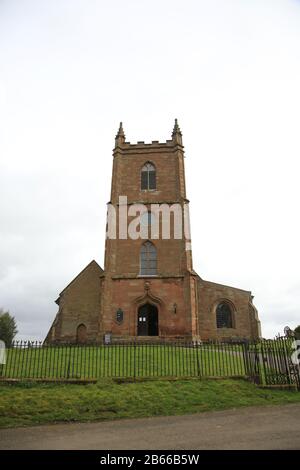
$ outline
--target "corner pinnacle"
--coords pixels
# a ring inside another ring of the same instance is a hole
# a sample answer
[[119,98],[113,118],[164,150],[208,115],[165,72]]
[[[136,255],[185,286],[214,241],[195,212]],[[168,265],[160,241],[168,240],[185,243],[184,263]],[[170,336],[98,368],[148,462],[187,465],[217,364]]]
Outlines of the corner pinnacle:
[[182,134],[180,128],[178,124],[178,120],[176,119],[175,118],[175,122],[172,134],[172,140],[176,143],[182,145]]
[[115,142],[116,146],[123,144],[125,141],[125,136],[122,123],[121,121],[119,127],[117,134],[115,138]]

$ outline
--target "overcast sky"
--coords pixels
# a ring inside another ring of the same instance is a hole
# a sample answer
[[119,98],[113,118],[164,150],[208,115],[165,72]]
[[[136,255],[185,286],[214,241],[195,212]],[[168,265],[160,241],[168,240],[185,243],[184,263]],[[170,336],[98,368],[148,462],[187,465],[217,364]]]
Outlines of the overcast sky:
[[260,315],[264,337],[272,337],[287,325],[294,327],[300,323],[300,224],[299,220],[300,102],[300,2],[295,0],[105,0],[0,0],[0,307],[7,309],[17,318],[20,339],[43,339],[57,311],[54,301],[63,288],[94,258],[103,267],[106,207],[109,198],[114,139],[119,121],[123,121],[127,140],[132,142],[170,139],[174,118],[178,118],[183,135],[186,154],[187,195],[190,201],[194,267],[202,278],[252,291]]

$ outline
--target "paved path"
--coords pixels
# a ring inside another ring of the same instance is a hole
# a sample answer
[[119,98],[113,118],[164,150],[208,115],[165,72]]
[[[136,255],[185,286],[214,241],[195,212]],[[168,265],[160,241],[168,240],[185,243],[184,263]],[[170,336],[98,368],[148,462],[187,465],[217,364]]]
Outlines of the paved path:
[[27,428],[5,429],[0,429],[0,449],[103,449],[108,450],[124,449],[128,450],[135,449],[157,450],[162,449],[178,450],[183,449],[300,449],[300,404],[291,404],[286,406],[255,407],[190,415],[113,421],[107,422],[47,425]]

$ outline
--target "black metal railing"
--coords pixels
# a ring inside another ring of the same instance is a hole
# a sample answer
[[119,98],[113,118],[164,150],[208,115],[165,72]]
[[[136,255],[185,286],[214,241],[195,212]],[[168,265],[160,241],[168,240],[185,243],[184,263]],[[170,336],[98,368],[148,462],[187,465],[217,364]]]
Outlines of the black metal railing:
[[253,345],[250,345],[248,355],[251,366],[251,375],[258,378],[258,383],[265,385],[294,385],[300,391],[300,368],[298,354],[300,354],[300,349],[297,354],[297,343],[291,338],[280,337],[274,340],[263,340]]
[[77,345],[43,345],[39,342],[21,341],[14,343],[12,347],[6,350],[6,363],[0,372],[1,376],[7,378],[60,379],[97,379],[103,377],[127,378],[150,377],[193,377],[245,376],[244,351],[244,344],[180,342],[137,342],[115,343],[107,345],[101,344]]
[[15,341],[11,348],[6,349],[6,363],[0,366],[0,377],[10,379],[95,380],[106,377],[113,378],[196,377],[247,377],[260,385],[295,385],[300,391],[300,375],[299,366],[292,361],[293,345],[290,340],[282,339],[277,339],[252,343],[246,342],[229,343],[211,342],[143,342],[138,341],[106,344],[70,345],[44,345],[40,342],[22,341]]

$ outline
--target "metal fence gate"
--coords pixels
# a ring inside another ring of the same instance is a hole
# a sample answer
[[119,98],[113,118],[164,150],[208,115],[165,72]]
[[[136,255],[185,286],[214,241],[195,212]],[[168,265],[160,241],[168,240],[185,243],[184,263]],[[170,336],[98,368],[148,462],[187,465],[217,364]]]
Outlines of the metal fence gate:
[[297,345],[293,340],[285,338],[279,338],[275,340],[263,340],[248,347],[248,374],[255,383],[262,385],[270,386],[281,385],[288,385],[295,386],[299,392],[300,390],[300,368],[299,361],[293,361],[293,354]]

